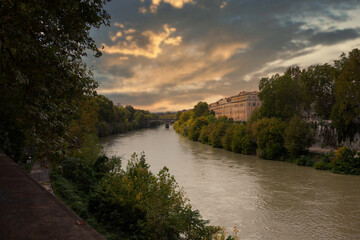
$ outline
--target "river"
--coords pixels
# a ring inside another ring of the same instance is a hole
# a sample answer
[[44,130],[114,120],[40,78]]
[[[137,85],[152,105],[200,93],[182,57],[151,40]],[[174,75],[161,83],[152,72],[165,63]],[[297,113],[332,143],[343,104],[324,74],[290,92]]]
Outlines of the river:
[[108,155],[123,155],[127,160],[132,153],[144,151],[151,170],[156,173],[164,166],[168,167],[178,182],[185,190],[194,209],[198,209],[204,218],[210,220],[210,224],[223,226],[230,230],[235,226],[240,230],[239,236],[242,240],[249,239],[353,239],[360,239],[360,176],[337,175],[326,171],[321,171],[284,162],[263,160],[256,157],[232,153],[222,149],[215,149],[207,145],[192,141],[176,133],[172,128],[168,129],[163,126],[155,129],[149,129],[113,136],[103,139],[102,143],[105,151]]

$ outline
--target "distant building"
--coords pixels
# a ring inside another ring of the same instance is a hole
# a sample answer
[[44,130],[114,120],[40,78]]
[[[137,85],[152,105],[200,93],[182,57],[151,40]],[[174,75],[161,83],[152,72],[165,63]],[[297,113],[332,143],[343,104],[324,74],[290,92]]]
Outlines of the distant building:
[[250,117],[253,112],[261,106],[261,102],[258,97],[258,91],[248,92],[242,91],[238,95],[223,99],[221,99],[218,101],[209,105],[209,109],[215,111],[215,117],[224,116],[231,118],[236,121],[247,121]]

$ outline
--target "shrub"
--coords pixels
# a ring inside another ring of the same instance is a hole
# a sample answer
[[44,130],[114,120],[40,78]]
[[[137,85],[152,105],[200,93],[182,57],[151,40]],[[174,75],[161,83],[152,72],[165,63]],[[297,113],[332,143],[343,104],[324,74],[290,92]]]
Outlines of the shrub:
[[308,158],[307,163],[306,161],[306,166],[312,167],[315,163],[315,162],[312,158]]
[[273,118],[264,118],[252,124],[252,131],[257,141],[257,145],[258,147],[257,152],[258,156],[267,159],[275,159],[279,157],[283,154],[285,150],[283,146],[284,144],[284,140],[283,136],[285,127],[285,123],[279,119]]
[[311,146],[314,140],[313,136],[313,132],[308,125],[304,120],[297,116],[295,116],[289,121],[288,125],[285,130],[284,137],[284,145],[285,147],[291,155],[296,156],[301,155],[299,154],[304,153],[307,148]]
[[223,148],[221,140],[224,135],[227,128],[227,122],[225,121],[218,121],[215,126],[215,127],[211,132],[209,136],[209,141],[213,147],[218,148]]
[[95,173],[89,164],[83,160],[79,158],[67,158],[61,162],[62,172],[63,176],[68,179],[74,182],[79,188],[81,190],[85,192],[89,192],[91,187],[93,186],[96,181],[95,177]]
[[232,151],[236,153],[240,153],[243,152],[242,143],[242,139],[245,135],[245,125],[241,124],[237,124],[234,128],[234,132],[231,144]]
[[207,118],[202,116],[195,119],[191,124],[188,131],[188,135],[189,139],[196,141],[198,141],[199,140],[200,132],[203,126],[208,124],[208,120]]
[[202,127],[200,133],[199,137],[199,141],[203,143],[208,143],[209,139],[208,138],[207,130],[208,126],[207,127],[206,125]]
[[211,239],[211,236],[217,232],[218,228],[206,226],[208,222],[201,219],[198,211],[193,211],[190,205],[184,196],[173,176],[170,175],[168,170],[165,166],[156,176],[149,170],[149,166],[146,162],[144,156],[133,155],[128,164],[126,169],[106,176],[97,187],[91,197],[89,206],[92,213],[96,216],[97,220],[110,226],[120,232],[125,232],[132,235],[134,239],[180,239],[181,234],[187,239]]
[[295,163],[300,166],[313,166],[314,164],[314,160],[307,156],[301,155],[303,156],[301,156],[295,160]]
[[313,165],[315,169],[320,170],[326,170],[330,169],[330,168],[329,164],[328,164],[323,161],[319,161],[321,162],[317,162]]
[[109,134],[110,130],[108,124],[106,122],[102,121],[103,122],[99,122],[96,127],[97,135],[97,136],[101,138],[103,137],[107,137]]
[[225,134],[222,138],[222,144],[223,148],[229,151],[231,151],[232,150],[231,145],[234,132],[234,125],[230,124],[229,124],[226,129]]
[[255,148],[255,145],[250,134],[246,132],[247,127],[243,124],[236,124],[234,128],[234,132],[231,144],[231,148],[233,152],[245,154],[249,154],[254,152]]
[[353,151],[345,146],[340,148],[336,151],[335,156],[331,161],[331,169],[334,173],[347,174],[356,174],[356,175],[360,174],[360,159],[359,157],[355,157],[357,151]]

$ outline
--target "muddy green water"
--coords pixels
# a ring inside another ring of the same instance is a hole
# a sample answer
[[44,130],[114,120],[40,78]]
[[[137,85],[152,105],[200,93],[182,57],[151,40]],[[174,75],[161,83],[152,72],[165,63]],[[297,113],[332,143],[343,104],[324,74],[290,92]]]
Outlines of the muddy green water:
[[158,172],[163,166],[167,166],[178,182],[185,190],[194,209],[198,209],[203,217],[210,220],[212,225],[221,225],[230,230],[235,226],[239,229],[241,239],[360,239],[360,176],[351,176],[339,175],[328,172],[318,171],[308,167],[302,167],[283,162],[262,160],[256,157],[237,154],[192,141],[176,133],[172,128],[168,129],[162,126],[156,129],[143,130],[126,134],[122,134],[103,139],[103,144],[105,151],[108,155],[123,155],[126,160],[134,152],[145,152],[146,158],[154,173]]

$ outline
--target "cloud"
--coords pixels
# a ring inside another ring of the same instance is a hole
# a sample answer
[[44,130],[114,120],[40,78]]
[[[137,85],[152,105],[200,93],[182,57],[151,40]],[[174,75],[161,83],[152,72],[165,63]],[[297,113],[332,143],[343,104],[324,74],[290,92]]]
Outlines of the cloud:
[[[176,46],[180,44],[183,38],[180,36],[171,37],[172,33],[177,31],[176,29],[171,27],[167,24],[163,24],[163,31],[159,33],[156,33],[150,30],[144,31],[138,37],[146,40],[146,44],[142,46],[135,40],[136,36],[132,36],[128,35],[136,32],[136,29],[129,29],[124,31],[125,39],[127,41],[121,41],[116,44],[111,46],[103,43],[104,49],[103,51],[108,54],[119,54],[136,56],[141,56],[149,58],[155,58],[162,53],[162,49],[163,45],[169,45]],[[119,32],[115,36],[110,39],[113,41],[117,40],[117,36],[121,37],[123,33]]]
[[152,0],[152,3],[149,8],[151,13],[156,13],[159,7],[162,2],[165,3],[170,4],[172,7],[177,8],[183,8],[184,5],[189,3],[193,4],[195,2],[192,0]]
[[289,0],[270,1],[266,0],[242,1],[214,0],[172,1],[168,0],[152,0],[142,1],[124,0],[110,2],[107,9],[112,17],[113,25],[109,28],[101,28],[99,32],[92,32],[97,44],[105,46],[103,57],[89,62],[94,68],[95,80],[101,81],[98,92],[118,101],[152,110],[174,110],[192,107],[198,101],[215,101],[222,97],[234,95],[243,90],[253,91],[258,89],[258,81],[263,77],[282,72],[288,67],[294,65],[305,67],[314,64],[331,63],[343,52],[349,52],[352,48],[360,47],[360,8],[358,0],[346,0],[342,1],[332,0],[305,0],[301,1]]
[[337,29],[333,31],[330,31],[320,32],[313,35],[309,41],[315,44],[320,44],[329,45],[337,43],[343,41],[359,38],[359,30],[355,29]]

